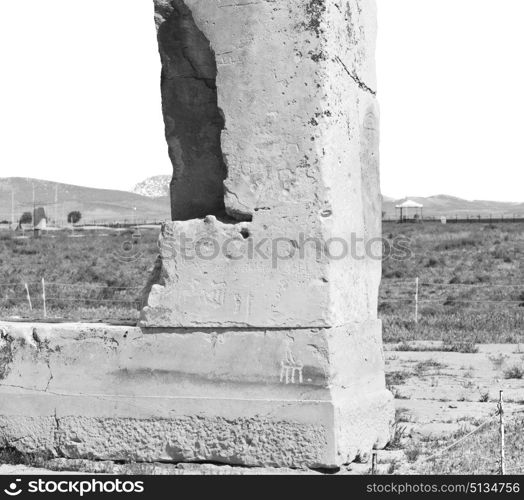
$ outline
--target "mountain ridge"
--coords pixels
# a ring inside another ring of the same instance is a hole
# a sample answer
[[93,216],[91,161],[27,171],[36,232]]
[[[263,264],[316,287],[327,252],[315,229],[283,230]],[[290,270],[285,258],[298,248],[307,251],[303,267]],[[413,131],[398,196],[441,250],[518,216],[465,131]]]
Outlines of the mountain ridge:
[[[33,207],[33,185],[35,193],[35,205],[44,207],[49,218],[64,221],[70,211],[78,210],[82,213],[84,222],[159,221],[170,220],[170,211],[169,184],[172,176],[164,175],[157,175],[145,179],[131,191],[96,188],[23,177],[10,177],[0,178],[0,221],[11,221],[11,191],[14,195],[14,217],[16,222],[24,211],[31,211]],[[524,216],[524,203],[516,202],[502,202],[486,200],[466,200],[458,197],[442,194],[426,197],[410,197],[410,199],[424,205],[424,215],[431,217],[445,216],[450,217],[459,216]],[[395,206],[406,200],[383,196],[383,211],[387,219],[397,217]],[[58,204],[55,204],[55,193],[58,193]]]
[[170,183],[173,176],[167,175],[156,175],[147,178],[139,183],[134,187],[133,192],[140,195],[152,198],[157,198],[171,195],[170,194]]
[[[63,222],[70,211],[79,210],[82,214],[82,220],[87,223],[92,222],[133,221],[155,221],[170,220],[170,201],[168,196],[153,198],[144,196],[128,191],[110,189],[94,188],[24,177],[8,177],[0,179],[0,221],[11,221],[12,211],[12,192],[14,199],[14,217],[16,222],[22,213],[33,209],[33,186],[34,190],[35,207],[43,206],[46,211],[48,217]],[[55,196],[59,202],[55,204]]]
[[454,196],[441,194],[425,197],[411,197],[398,199],[394,199],[387,197],[383,197],[383,211],[387,218],[395,218],[398,214],[395,207],[408,199],[424,205],[423,212],[425,216],[433,217],[448,216],[446,217],[478,216],[487,217],[492,216],[496,217],[507,216],[524,216],[524,203],[518,202],[504,202],[488,200],[467,200]]

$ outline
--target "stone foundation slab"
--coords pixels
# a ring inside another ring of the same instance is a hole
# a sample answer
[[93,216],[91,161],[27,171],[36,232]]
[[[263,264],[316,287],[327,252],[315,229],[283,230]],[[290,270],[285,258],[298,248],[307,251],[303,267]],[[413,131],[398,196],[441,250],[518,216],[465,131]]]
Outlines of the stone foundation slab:
[[379,321],[347,326],[334,329],[247,331],[174,329],[162,331],[100,325],[0,323],[1,335],[0,425],[2,442],[21,451],[55,457],[134,461],[213,462],[251,466],[335,468],[388,443],[393,416],[392,395],[385,388]]

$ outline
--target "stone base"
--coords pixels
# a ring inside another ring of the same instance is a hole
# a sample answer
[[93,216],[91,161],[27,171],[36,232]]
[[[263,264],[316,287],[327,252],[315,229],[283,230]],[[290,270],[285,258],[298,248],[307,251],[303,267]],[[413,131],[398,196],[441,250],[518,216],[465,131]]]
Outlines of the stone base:
[[388,443],[394,416],[392,396],[385,388],[379,321],[320,330],[223,331],[219,330],[155,330],[82,324],[0,324],[0,427],[3,444],[24,452],[71,458],[136,461],[214,462],[252,466],[335,468]]

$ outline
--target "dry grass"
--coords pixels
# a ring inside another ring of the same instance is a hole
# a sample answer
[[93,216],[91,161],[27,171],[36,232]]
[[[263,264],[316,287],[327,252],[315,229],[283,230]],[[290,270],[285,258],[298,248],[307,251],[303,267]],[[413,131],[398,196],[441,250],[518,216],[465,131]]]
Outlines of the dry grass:
[[[439,455],[446,447],[468,434],[471,430],[470,426],[465,426],[457,432],[443,439],[427,439],[423,442],[411,443],[409,448],[418,452],[410,471],[417,474],[440,475],[450,475],[461,474],[465,475],[498,474],[500,469],[500,436],[498,426],[498,417],[495,417],[491,423],[455,447]],[[511,474],[524,474],[524,437],[522,430],[524,423],[524,417],[519,415],[509,419],[506,428],[506,464],[507,472]],[[438,455],[435,459],[426,460],[433,455]]]
[[[389,342],[420,340],[442,340],[451,351],[470,353],[477,343],[497,342],[520,342],[524,323],[524,283],[521,265],[524,255],[524,224],[512,223],[494,225],[474,224],[402,224],[386,223],[383,235],[391,241],[398,236],[410,237],[413,256],[405,260],[385,259],[381,292],[380,315],[384,322],[384,339]],[[86,232],[81,238],[72,238],[64,231],[37,240],[15,238],[7,231],[0,231],[0,317],[42,318],[41,277],[47,281],[48,316],[76,320],[84,319],[95,320],[133,321],[137,319],[136,302],[158,252],[156,243],[159,230],[144,230],[139,239],[133,238],[132,232]],[[414,320],[414,280],[418,275],[422,284],[420,291],[420,319],[417,325]],[[24,286],[25,282],[30,283],[29,288],[35,311],[29,311]],[[476,300],[514,301],[510,303],[479,304]],[[520,287],[499,287],[495,284],[521,283]],[[68,287],[51,284],[55,282],[76,284]],[[437,283],[429,288],[424,283]],[[17,283],[9,287],[5,283]]]
[[[399,224],[389,223],[384,225],[384,235],[391,241],[400,236],[410,239],[411,257],[404,260],[387,259],[384,263],[379,311],[384,323],[384,339],[389,342],[398,342],[414,340],[441,340],[450,345],[462,342],[464,346],[480,343],[519,343],[524,324],[524,275],[521,265],[524,258],[524,223],[486,224]],[[416,276],[421,280],[420,292],[419,323],[415,322],[414,294]]]
[[[48,317],[75,320],[100,320],[131,321],[136,320],[139,295],[158,253],[157,245],[158,230],[143,230],[139,237],[131,231],[96,231],[76,232],[78,237],[70,237],[70,232],[58,232],[35,239],[23,239],[14,237],[12,233],[0,232],[0,318],[13,317],[39,319],[43,318],[43,307],[41,279],[45,277]],[[33,310],[29,309],[24,283],[28,283]]]

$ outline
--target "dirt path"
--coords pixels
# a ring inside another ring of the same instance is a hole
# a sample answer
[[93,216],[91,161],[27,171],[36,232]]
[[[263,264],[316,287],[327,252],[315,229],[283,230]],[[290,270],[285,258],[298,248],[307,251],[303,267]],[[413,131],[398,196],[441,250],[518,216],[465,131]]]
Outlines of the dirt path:
[[[469,425],[474,426],[495,412],[500,390],[504,391],[505,406],[508,413],[524,409],[524,346],[509,344],[478,345],[478,353],[437,352],[438,342],[416,342],[411,344],[416,351],[397,351],[398,345],[386,345],[385,350],[388,384],[396,398],[396,407],[402,421],[406,422],[410,431],[424,435],[434,435],[450,433]],[[505,378],[514,375],[522,378]]]

